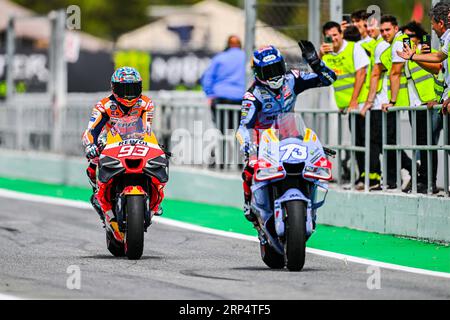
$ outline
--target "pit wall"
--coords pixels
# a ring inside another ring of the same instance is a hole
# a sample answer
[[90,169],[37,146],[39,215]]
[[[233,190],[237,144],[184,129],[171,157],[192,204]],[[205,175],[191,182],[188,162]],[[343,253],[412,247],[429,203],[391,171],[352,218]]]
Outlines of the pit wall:
[[[318,211],[318,223],[372,232],[402,236],[450,243],[450,199],[415,195],[353,192],[331,189],[328,194],[326,204]],[[87,163],[85,159],[68,157],[45,153],[11,151],[7,150],[0,150],[0,177],[15,178],[57,184],[85,187],[89,187],[85,173]],[[238,174],[211,173],[210,171],[180,167],[171,167],[169,174],[170,179],[166,188],[166,198],[242,208],[243,201],[242,183]]]

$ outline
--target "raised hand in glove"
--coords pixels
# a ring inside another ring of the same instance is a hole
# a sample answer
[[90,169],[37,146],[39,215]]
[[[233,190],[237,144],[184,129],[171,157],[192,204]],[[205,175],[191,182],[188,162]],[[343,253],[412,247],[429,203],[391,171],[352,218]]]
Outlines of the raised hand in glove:
[[99,152],[98,147],[94,144],[88,144],[90,145],[86,146],[85,151],[86,157],[90,160],[95,158],[99,156]]
[[302,52],[303,57],[311,67],[314,72],[319,73],[320,71],[321,65],[321,61],[314,46],[310,41],[306,40],[300,40],[298,44]]

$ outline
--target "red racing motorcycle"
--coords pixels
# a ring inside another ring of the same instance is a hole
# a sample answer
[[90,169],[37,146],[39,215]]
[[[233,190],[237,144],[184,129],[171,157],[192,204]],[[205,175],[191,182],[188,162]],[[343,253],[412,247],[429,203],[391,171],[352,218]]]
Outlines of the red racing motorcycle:
[[129,116],[120,119],[104,133],[102,139],[104,147],[99,158],[98,177],[98,189],[97,198],[105,215],[107,249],[115,256],[126,256],[133,260],[138,259],[142,256],[144,244],[144,234],[152,222],[153,215],[158,211],[164,196],[163,189],[168,180],[168,173],[170,153],[166,153],[159,145],[154,134],[146,132],[140,117]]

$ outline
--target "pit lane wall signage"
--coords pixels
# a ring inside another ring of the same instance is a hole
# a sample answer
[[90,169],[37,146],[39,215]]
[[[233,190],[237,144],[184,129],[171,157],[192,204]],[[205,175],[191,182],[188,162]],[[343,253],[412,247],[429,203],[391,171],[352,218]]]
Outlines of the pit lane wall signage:
[[[68,92],[96,92],[109,90],[109,80],[114,69],[114,65],[111,57],[111,53],[107,52],[96,52],[80,51],[77,61],[72,63],[67,63],[68,81]],[[46,92],[50,75],[48,53],[46,50],[21,49],[14,55],[13,76],[15,87],[15,91],[19,93],[26,92]],[[6,96],[6,57],[4,52],[0,52],[0,99]]]
[[[81,50],[75,62],[68,62],[68,92],[91,92],[108,91],[110,87],[109,80],[115,68],[126,65],[136,67],[143,78],[143,90],[201,90],[200,79],[203,73],[209,65],[214,53],[202,51],[190,52],[162,53],[154,53],[134,51],[118,51],[112,54],[108,52],[90,52]],[[16,92],[46,92],[50,74],[48,52],[44,50],[21,49],[15,54],[13,72]],[[6,83],[5,79],[6,65],[6,58],[4,52],[0,52],[0,99],[6,95]]]
[[128,66],[133,66],[137,68],[143,79],[143,84],[144,90],[200,90],[200,79],[203,73],[209,65],[214,54],[206,51],[182,52],[169,53],[151,52],[153,53],[134,51],[119,51],[114,54],[115,67]]

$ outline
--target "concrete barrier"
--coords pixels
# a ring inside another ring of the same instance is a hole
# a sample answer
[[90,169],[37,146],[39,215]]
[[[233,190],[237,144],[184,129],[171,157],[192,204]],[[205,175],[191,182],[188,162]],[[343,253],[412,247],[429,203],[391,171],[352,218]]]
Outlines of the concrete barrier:
[[[450,243],[450,199],[446,198],[430,197],[423,195],[410,195],[394,193],[364,193],[330,189],[326,204],[318,212],[318,223],[367,231]],[[58,184],[89,187],[85,173],[87,163],[84,159],[48,154],[0,150],[0,176],[25,179]],[[170,179],[166,189],[167,198],[214,204],[241,208],[243,202],[242,183],[238,174],[230,175],[183,167],[170,167]]]

